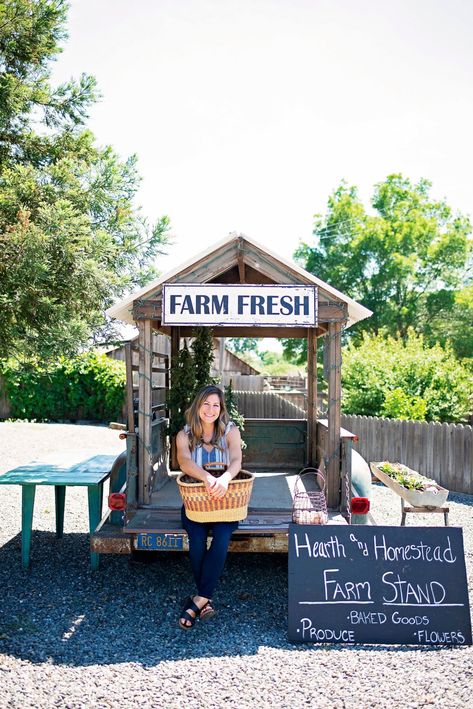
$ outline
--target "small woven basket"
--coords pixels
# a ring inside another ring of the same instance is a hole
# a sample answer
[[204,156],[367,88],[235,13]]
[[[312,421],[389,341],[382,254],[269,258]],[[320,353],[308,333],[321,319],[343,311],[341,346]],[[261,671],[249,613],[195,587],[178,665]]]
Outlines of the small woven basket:
[[[223,498],[215,499],[210,497],[203,482],[197,480],[181,472],[177,478],[177,482],[187,516],[190,520],[200,522],[231,522],[244,520],[247,515],[249,502],[255,475],[242,469],[236,477],[230,480],[227,492]],[[210,462],[202,467],[217,477],[225,472],[226,468],[225,464]]]
[[[321,472],[315,468],[305,468],[300,472],[295,481],[292,514],[292,519],[294,523],[298,524],[319,525],[326,524],[328,519],[327,507],[325,495],[325,479]],[[301,489],[303,486],[303,478],[307,479],[311,476],[314,476],[320,489],[318,490],[311,490]]]

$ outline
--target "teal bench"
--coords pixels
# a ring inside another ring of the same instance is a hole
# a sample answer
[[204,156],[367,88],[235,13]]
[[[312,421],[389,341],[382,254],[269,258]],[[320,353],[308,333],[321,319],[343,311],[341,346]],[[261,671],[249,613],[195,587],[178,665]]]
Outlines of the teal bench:
[[[88,499],[89,529],[91,535],[101,520],[103,496],[103,484],[110,475],[117,456],[111,455],[96,455],[71,465],[69,456],[69,466],[62,462],[34,462],[13,469],[0,476],[0,485],[12,485],[17,484],[22,486],[22,566],[28,569],[30,560],[31,536],[36,485],[44,485],[55,486],[56,536],[60,539],[63,535],[65,496],[66,486],[87,486]],[[96,570],[99,564],[99,554],[91,551],[90,556],[91,569]]]

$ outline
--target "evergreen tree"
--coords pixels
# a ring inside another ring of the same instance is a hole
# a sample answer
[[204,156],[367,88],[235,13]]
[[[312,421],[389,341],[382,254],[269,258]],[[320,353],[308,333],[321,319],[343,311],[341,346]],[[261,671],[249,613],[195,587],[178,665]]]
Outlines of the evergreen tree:
[[78,82],[70,81],[56,88],[50,85],[51,64],[62,51],[61,44],[67,37],[66,27],[68,3],[63,0],[5,0],[0,5],[0,168],[21,163],[38,167],[54,162],[67,147],[71,148],[77,136],[74,129],[83,125],[89,108],[97,98],[96,82],[94,77],[83,74]]
[[103,310],[126,291],[142,285],[156,275],[155,258],[166,242],[170,220],[163,216],[155,225],[148,224],[133,203],[139,184],[135,156],[123,162],[110,147],[98,148],[91,132],[84,128],[88,110],[97,98],[95,79],[87,75],[56,88],[50,85],[50,65],[62,50],[60,45],[66,38],[67,3],[62,0],[8,0],[0,4],[0,357],[20,354],[44,359],[59,354],[70,354],[91,341],[92,333],[99,331],[99,338],[110,333],[104,326]]

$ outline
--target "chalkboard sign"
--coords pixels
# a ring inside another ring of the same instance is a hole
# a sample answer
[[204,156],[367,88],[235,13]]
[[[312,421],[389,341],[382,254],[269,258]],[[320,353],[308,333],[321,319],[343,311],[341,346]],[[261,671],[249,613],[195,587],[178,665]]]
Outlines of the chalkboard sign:
[[289,640],[293,642],[413,644],[428,645],[463,645],[472,643],[471,625],[462,532],[461,528],[443,527],[312,526],[291,524],[289,528]]

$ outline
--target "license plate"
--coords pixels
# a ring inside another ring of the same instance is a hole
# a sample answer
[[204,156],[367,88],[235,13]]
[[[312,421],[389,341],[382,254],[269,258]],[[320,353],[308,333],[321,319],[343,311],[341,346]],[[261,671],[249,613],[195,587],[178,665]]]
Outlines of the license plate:
[[184,535],[161,533],[143,533],[137,535],[137,549],[146,550],[159,550],[166,551],[183,550]]

